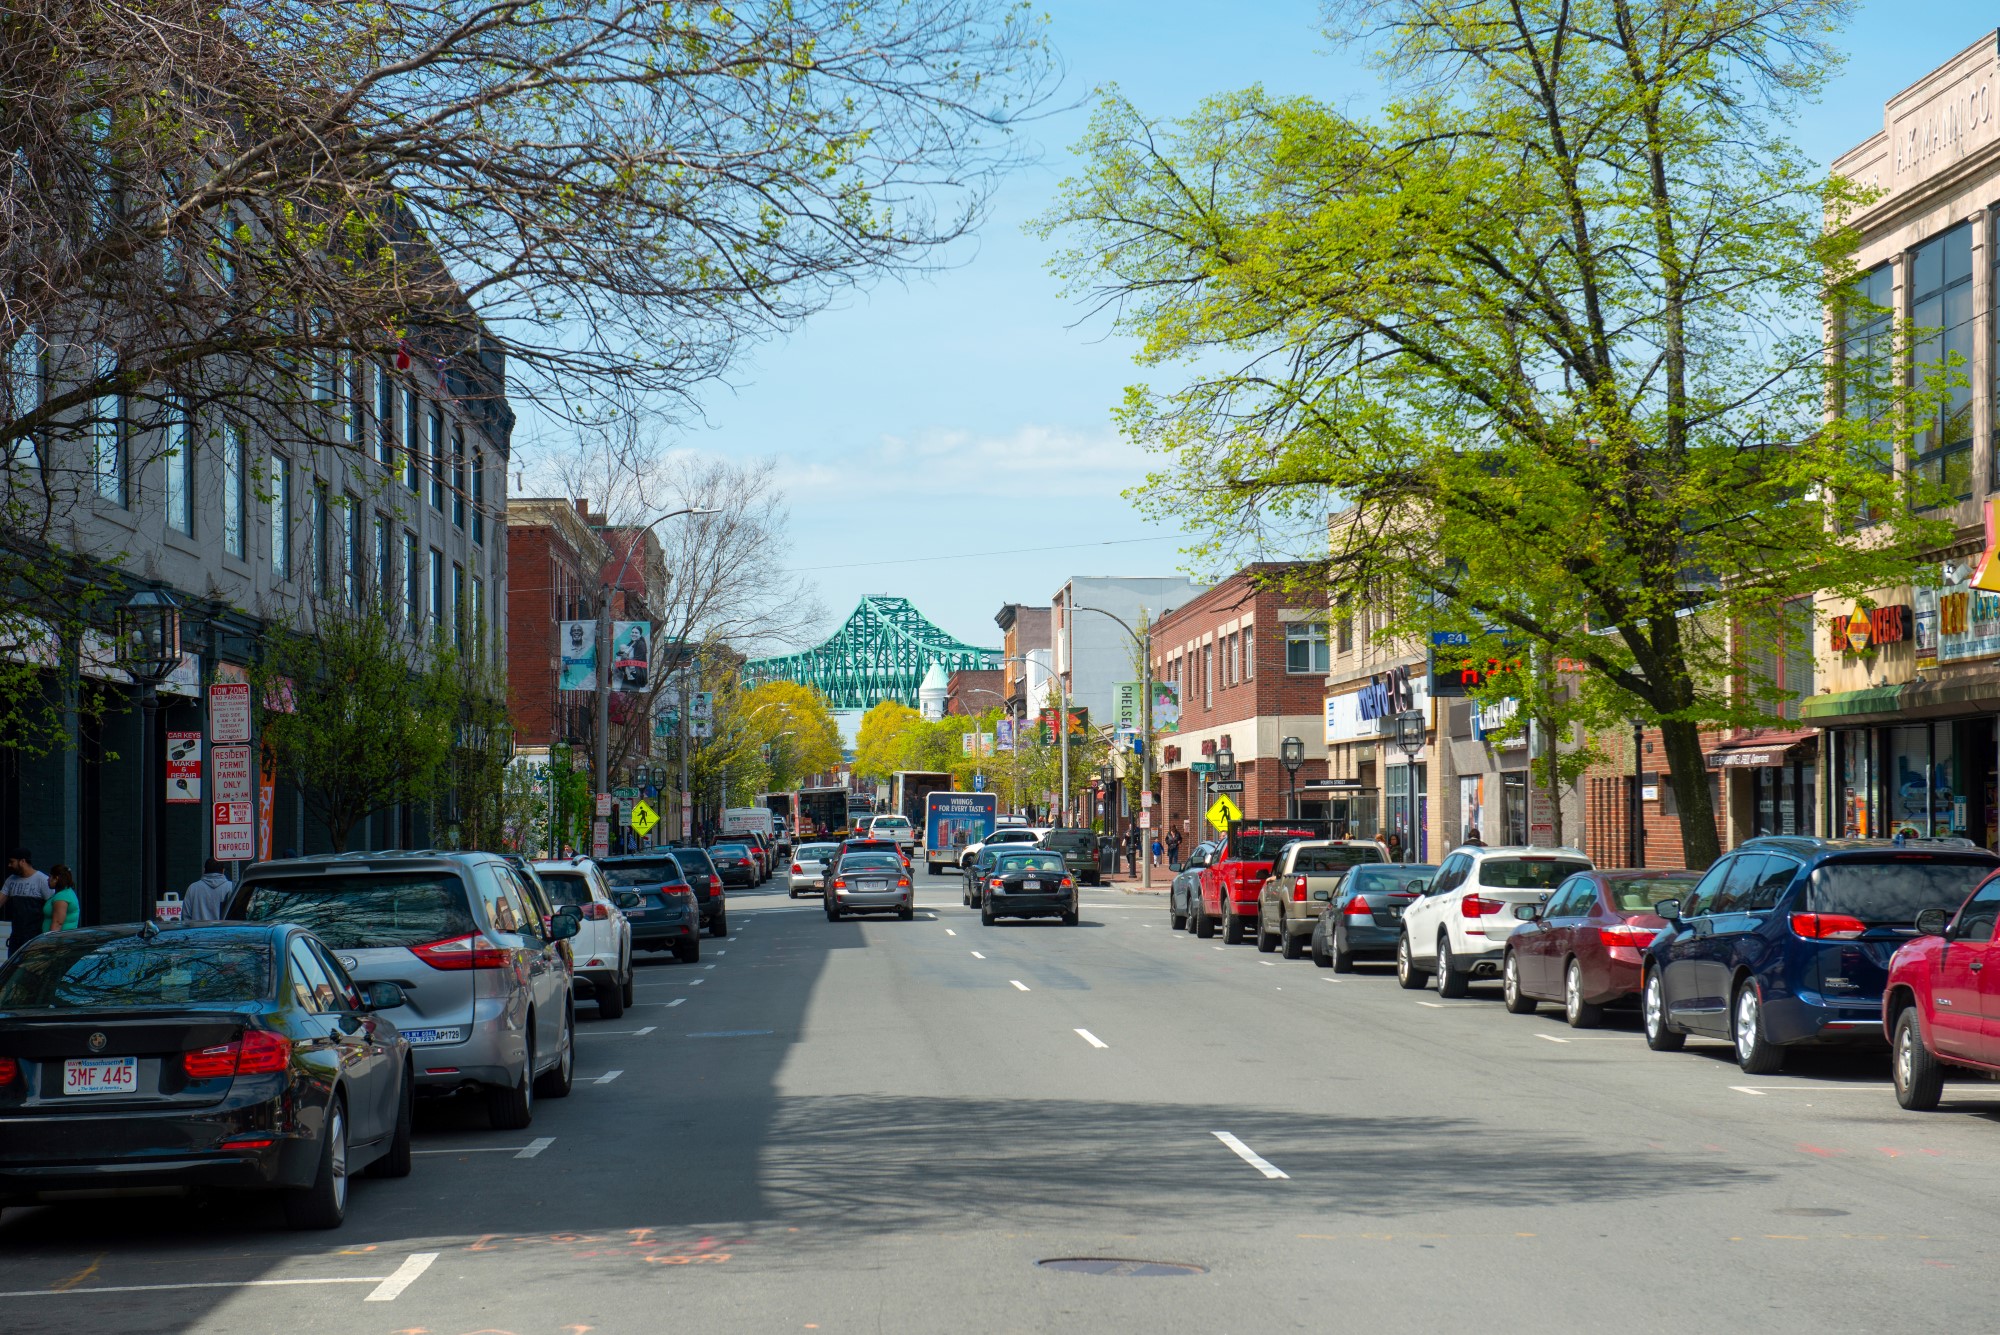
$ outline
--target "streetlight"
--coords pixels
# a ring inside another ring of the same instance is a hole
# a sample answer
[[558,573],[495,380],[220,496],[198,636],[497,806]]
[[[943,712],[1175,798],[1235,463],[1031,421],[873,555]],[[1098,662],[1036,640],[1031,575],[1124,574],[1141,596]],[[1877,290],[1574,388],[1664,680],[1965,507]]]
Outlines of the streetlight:
[[[1143,635],[1136,631],[1121,617],[1104,609],[1085,605],[1075,605],[1073,610],[1093,612],[1107,616],[1123,628],[1132,640],[1139,654],[1142,672],[1141,694],[1141,793],[1151,795],[1153,778],[1152,729],[1151,620]],[[1143,872],[1142,886],[1150,890],[1152,883],[1152,839],[1149,832],[1140,839]],[[1146,795],[1141,802],[1151,799]]]
[[1221,748],[1214,753],[1215,779],[1220,783],[1234,780],[1237,772],[1235,755],[1232,748]]
[[1406,862],[1418,862],[1415,845],[1418,837],[1416,822],[1417,795],[1414,758],[1426,745],[1426,729],[1425,720],[1421,712],[1408,712],[1395,715],[1395,742],[1406,758],[1406,785],[1407,803],[1406,816],[1410,829],[1410,838],[1404,850]]
[[[1067,788],[1069,779],[1068,762],[1068,735],[1070,719],[1069,699],[1065,679],[1060,672],[1052,672],[1059,694],[1059,717],[1057,730],[1061,749],[1061,777],[1062,791],[1060,795],[1058,818],[1067,810],[1070,798]],[[1033,661],[1025,655],[1000,657],[999,662],[1019,662],[1025,665]]]
[[1304,742],[1296,736],[1287,736],[1280,743],[1280,761],[1287,773],[1290,792],[1288,818],[1296,821],[1299,817],[1296,790],[1297,774],[1304,761]]
[[180,608],[172,594],[163,590],[140,590],[115,611],[118,665],[139,685],[142,726],[138,755],[141,772],[141,865],[143,894],[158,901],[158,785],[163,777],[152,753],[159,703],[156,689],[179,667],[183,657],[180,642]]

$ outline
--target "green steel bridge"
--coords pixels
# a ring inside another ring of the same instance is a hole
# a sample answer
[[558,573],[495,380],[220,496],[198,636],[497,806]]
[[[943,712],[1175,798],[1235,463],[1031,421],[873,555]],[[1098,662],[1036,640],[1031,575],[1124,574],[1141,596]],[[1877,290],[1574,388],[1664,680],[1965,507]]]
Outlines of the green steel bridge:
[[916,708],[919,686],[932,664],[941,665],[945,672],[999,668],[1002,651],[958,642],[932,623],[905,598],[888,596],[864,596],[838,632],[820,645],[794,654],[747,661],[743,669],[744,683],[752,687],[779,680],[799,682],[818,689],[833,709],[866,709],[888,698]]

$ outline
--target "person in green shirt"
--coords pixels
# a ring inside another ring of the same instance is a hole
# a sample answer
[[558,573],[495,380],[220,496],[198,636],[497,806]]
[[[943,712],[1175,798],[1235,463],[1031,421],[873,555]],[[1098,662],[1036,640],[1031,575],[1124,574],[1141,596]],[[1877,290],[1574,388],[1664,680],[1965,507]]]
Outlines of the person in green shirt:
[[74,929],[80,926],[80,903],[70,869],[64,864],[56,864],[49,871],[50,893],[45,902],[42,928],[43,932]]

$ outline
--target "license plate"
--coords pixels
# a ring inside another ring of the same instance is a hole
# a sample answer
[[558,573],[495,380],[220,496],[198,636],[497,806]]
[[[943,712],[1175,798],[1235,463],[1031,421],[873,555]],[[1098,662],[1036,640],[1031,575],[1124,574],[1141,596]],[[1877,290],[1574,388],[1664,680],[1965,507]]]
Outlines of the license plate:
[[64,1063],[63,1094],[68,1095],[85,1095],[134,1092],[136,1088],[136,1057],[124,1057],[111,1059],[71,1059]]
[[460,1028],[404,1029],[402,1033],[413,1045],[447,1043],[462,1041],[464,1036],[464,1030]]
[[623,911],[628,919],[646,917],[648,910],[641,908],[629,909]]
[[1044,883],[1039,880],[1027,880],[1023,882],[1023,890],[1041,891],[1044,887]]

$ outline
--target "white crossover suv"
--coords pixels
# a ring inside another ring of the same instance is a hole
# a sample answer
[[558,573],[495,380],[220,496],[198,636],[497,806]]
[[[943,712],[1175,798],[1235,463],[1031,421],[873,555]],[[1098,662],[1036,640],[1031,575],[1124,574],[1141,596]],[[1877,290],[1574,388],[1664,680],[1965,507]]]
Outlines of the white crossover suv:
[[1473,978],[1498,978],[1502,967],[1505,942],[1520,923],[1515,906],[1545,902],[1552,890],[1573,873],[1594,869],[1589,857],[1575,848],[1465,846],[1447,855],[1425,894],[1405,907],[1396,958],[1398,982],[1406,989],[1419,989],[1433,976],[1441,997],[1460,997]]

